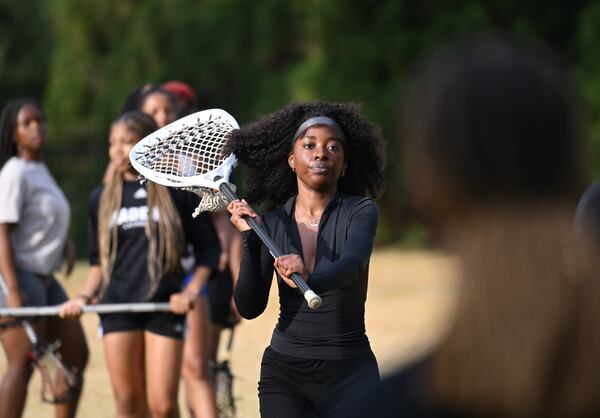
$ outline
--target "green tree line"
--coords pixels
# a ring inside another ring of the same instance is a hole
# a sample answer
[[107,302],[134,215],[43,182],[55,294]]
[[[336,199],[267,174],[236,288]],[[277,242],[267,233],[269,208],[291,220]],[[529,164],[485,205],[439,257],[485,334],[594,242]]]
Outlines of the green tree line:
[[595,49],[600,39],[600,3],[589,0],[518,0],[458,0],[451,2],[428,0],[261,0],[106,0],[95,2],[76,0],[0,0],[0,104],[23,94],[41,99],[49,121],[48,163],[71,202],[73,210],[73,235],[83,256],[85,246],[87,201],[90,191],[99,183],[107,160],[106,147],[109,124],[116,117],[127,94],[141,83],[183,79],[197,90],[201,108],[218,107],[228,110],[242,124],[293,101],[316,100],[361,102],[365,114],[380,125],[388,142],[388,192],[381,198],[382,222],[378,238],[380,243],[421,240],[403,188],[403,168],[398,153],[397,125],[399,100],[415,60],[450,38],[498,29],[543,40],[560,52],[574,73],[586,103],[589,124],[588,179],[600,173],[600,53]]

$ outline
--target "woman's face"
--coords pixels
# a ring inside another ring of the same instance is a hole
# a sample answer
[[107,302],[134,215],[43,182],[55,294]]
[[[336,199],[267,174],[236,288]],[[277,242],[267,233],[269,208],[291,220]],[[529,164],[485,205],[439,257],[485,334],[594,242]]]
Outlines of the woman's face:
[[26,104],[18,111],[16,119],[15,136],[15,141],[17,150],[17,154],[21,157],[37,159],[41,153],[46,140],[46,124],[40,109],[36,106],[31,104]]
[[129,172],[130,166],[129,154],[134,145],[140,140],[139,135],[127,127],[126,123],[120,122],[116,122],[111,129],[109,139],[109,158],[116,171],[122,174]]
[[157,92],[149,95],[145,98],[140,110],[149,115],[154,119],[158,126],[160,128],[176,120],[176,110],[174,104],[169,97],[162,93]]
[[291,153],[288,158],[288,163],[295,171],[299,182],[312,190],[323,192],[334,190],[337,186],[337,181],[341,174],[345,169],[345,156],[341,141],[334,130],[326,126],[315,126],[308,129],[304,135],[296,140]]

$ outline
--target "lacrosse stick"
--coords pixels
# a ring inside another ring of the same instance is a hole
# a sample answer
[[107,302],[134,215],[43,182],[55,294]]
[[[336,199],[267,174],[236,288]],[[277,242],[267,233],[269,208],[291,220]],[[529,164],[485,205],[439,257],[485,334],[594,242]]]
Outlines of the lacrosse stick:
[[[130,153],[130,159],[133,166],[143,178],[165,186],[179,188],[196,193],[201,197],[201,201],[193,216],[197,216],[200,212],[207,211],[223,210],[230,201],[239,199],[235,193],[235,186],[227,181],[236,162],[235,154],[223,155],[223,150],[231,131],[240,128],[234,118],[222,109],[211,109],[189,115],[158,130],[144,138],[133,147]],[[283,254],[258,222],[253,217],[245,217],[246,221],[267,247],[273,257],[278,258]],[[300,275],[293,273],[292,279],[312,310],[321,306],[321,299],[305,282]]]
[[[65,366],[58,351],[61,345],[60,341],[47,345],[38,337],[28,320],[21,320],[19,321],[32,345],[32,349],[30,356],[32,363],[39,371],[41,375],[41,396],[43,401],[52,404],[69,402],[75,397],[79,389],[81,383],[75,368],[70,369]],[[0,275],[0,290],[4,295],[8,296],[8,289],[2,277]]]
[[236,325],[232,324],[227,327],[230,331],[228,339],[226,344],[225,359],[213,365],[213,382],[215,389],[215,396],[220,418],[235,418],[236,412],[235,400],[233,394],[233,383],[234,377],[231,372],[229,364],[231,357],[232,344]]
[[[169,311],[169,303],[165,302],[161,303],[135,303],[109,304],[87,305],[83,307],[83,313],[96,313],[100,314],[115,313],[139,313]],[[61,305],[56,306],[34,307],[6,308],[0,308],[0,317],[6,316],[19,317],[53,316],[59,313]]]

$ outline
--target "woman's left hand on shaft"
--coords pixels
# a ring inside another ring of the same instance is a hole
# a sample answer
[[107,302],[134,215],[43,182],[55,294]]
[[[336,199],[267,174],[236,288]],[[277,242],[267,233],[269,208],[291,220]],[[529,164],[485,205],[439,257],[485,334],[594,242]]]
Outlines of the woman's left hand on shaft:
[[282,278],[289,286],[293,288],[298,288],[294,282],[291,277],[293,273],[298,273],[306,282],[308,278],[308,273],[302,259],[299,255],[295,254],[289,254],[278,257],[276,260],[275,258],[274,266],[277,271]]
[[187,313],[194,308],[196,296],[189,292],[183,291],[182,292],[171,294],[169,302],[169,310],[174,313],[182,315]]

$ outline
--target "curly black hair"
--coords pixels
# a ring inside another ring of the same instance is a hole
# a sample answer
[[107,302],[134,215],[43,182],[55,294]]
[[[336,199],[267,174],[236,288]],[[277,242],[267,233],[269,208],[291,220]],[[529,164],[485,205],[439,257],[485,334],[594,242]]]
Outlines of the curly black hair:
[[16,155],[17,151],[15,141],[14,142],[17,122],[17,115],[22,108],[28,105],[35,107],[43,117],[44,113],[42,108],[38,101],[29,97],[22,97],[9,102],[4,106],[0,115],[0,170],[9,159]]
[[346,194],[377,197],[383,192],[385,185],[383,170],[385,166],[385,147],[379,127],[367,120],[360,112],[360,105],[353,103],[306,102],[289,104],[280,110],[267,115],[232,132],[225,151],[234,153],[240,162],[248,168],[245,185],[247,193],[246,199],[253,204],[259,204],[266,210],[270,210],[282,204],[297,192],[296,176],[289,167],[287,158],[292,149],[294,134],[300,125],[309,118],[317,116],[326,116],[335,120],[341,127],[345,136],[344,148],[347,165],[345,175],[338,180],[338,190]]

